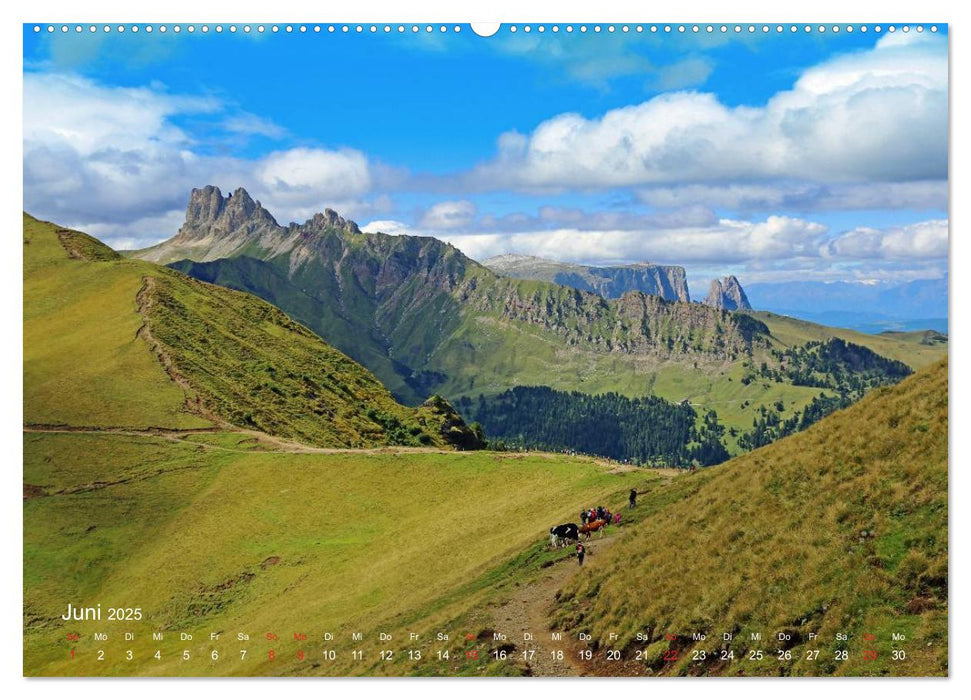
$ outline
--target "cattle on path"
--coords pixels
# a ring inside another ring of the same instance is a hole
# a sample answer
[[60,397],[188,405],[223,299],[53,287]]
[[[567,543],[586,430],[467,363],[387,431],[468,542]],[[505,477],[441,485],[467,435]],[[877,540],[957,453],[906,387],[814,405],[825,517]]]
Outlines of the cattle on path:
[[575,523],[567,523],[550,528],[551,546],[554,547],[560,546],[560,541],[578,541],[580,529]]
[[597,519],[585,524],[579,528],[579,533],[585,535],[588,540],[593,532],[600,531],[600,537],[604,536],[608,522],[606,519]]

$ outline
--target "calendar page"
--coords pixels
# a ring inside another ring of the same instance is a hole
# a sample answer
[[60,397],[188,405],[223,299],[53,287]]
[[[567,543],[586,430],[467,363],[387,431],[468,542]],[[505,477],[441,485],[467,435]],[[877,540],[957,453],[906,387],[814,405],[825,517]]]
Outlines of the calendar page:
[[33,677],[375,677],[948,676],[948,25],[943,23],[683,24],[649,23],[222,23],[23,24],[23,675]]

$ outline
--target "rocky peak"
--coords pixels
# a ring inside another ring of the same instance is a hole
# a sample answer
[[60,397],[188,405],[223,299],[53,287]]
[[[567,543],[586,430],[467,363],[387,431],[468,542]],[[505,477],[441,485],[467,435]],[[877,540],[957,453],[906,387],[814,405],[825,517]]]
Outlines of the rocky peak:
[[733,274],[724,278],[712,280],[708,295],[702,303],[715,308],[729,311],[742,310],[748,310],[752,308],[744,291],[737,278]]
[[186,212],[186,224],[212,221],[217,219],[223,208],[225,201],[219,188],[212,185],[208,185],[202,188],[192,188]]
[[323,213],[317,213],[302,226],[305,228],[314,231],[320,231],[326,229],[336,229],[347,232],[354,233],[359,233],[361,232],[356,222],[346,219],[333,210],[326,207]]
[[186,220],[183,230],[208,229],[215,227],[223,231],[230,232],[248,226],[277,225],[272,216],[259,202],[254,200],[244,188],[237,188],[233,193],[223,197],[220,189],[212,184],[199,189],[192,189],[186,213]]

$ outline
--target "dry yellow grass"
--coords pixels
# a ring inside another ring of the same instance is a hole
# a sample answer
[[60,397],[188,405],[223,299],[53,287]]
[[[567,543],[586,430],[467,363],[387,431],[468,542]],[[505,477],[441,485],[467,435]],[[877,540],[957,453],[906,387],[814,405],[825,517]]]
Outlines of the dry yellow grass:
[[[682,674],[703,672],[711,666],[691,662],[691,649],[718,646],[734,650],[737,659],[758,646],[747,639],[752,632],[763,633],[765,658],[762,662],[737,661],[717,672],[755,674],[945,674],[947,670],[947,364],[945,360],[891,388],[878,389],[858,404],[824,420],[807,431],[673,483],[672,487],[645,505],[654,511],[624,536],[592,575],[570,586],[558,620],[572,629],[586,630],[605,643],[608,631],[621,633],[620,647],[646,654],[645,671]],[[774,635],[781,631],[793,634],[792,660],[778,660]],[[679,634],[679,661],[665,664],[659,655],[671,645],[662,636]],[[863,660],[863,634],[877,634],[878,660]],[[906,634],[904,661],[891,659],[892,633]],[[698,631],[715,640],[698,647],[689,637]],[[651,645],[634,644],[635,633],[650,631]],[[721,634],[736,631],[735,641],[722,645]],[[820,648],[820,660],[806,660],[806,651]],[[834,660],[837,649],[848,648],[847,661]],[[848,644],[835,639],[838,631],[849,635]]]

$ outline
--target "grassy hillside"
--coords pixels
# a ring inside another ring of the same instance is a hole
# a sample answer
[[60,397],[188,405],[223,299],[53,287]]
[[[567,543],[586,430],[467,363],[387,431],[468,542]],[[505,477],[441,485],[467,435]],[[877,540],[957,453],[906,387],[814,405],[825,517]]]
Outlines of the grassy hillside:
[[[877,389],[853,407],[830,416],[806,431],[708,470],[677,480],[672,488],[645,502],[650,513],[611,550],[588,577],[575,579],[563,593],[557,622],[573,631],[586,631],[604,645],[608,631],[621,634],[616,647],[642,651],[645,660],[632,666],[632,673],[694,674],[712,666],[692,661],[693,649],[733,651],[737,660],[762,647],[764,659],[715,666],[713,672],[737,674],[946,674],[948,589],[947,470],[947,363],[941,362],[890,388]],[[876,660],[863,660],[863,634],[874,634],[882,651]],[[782,646],[792,658],[778,659],[777,632],[789,633],[793,639]],[[906,660],[892,660],[890,645],[906,649]],[[672,647],[679,650],[677,661],[665,661],[662,655]],[[711,641],[702,644],[691,640],[692,633],[707,633]],[[636,632],[649,632],[651,642],[635,643]],[[820,662],[805,659],[811,649],[820,649]],[[833,658],[843,648],[850,650],[846,662]],[[750,641],[752,631],[763,633],[763,644]],[[906,642],[892,643],[892,633],[905,634]],[[731,643],[721,641],[722,632],[736,633]],[[850,635],[847,644],[835,639],[838,631]],[[663,638],[667,633],[678,635],[674,643]]]
[[[24,297],[24,419],[26,423],[140,427],[159,426],[178,428],[201,427],[211,423],[185,410],[186,394],[169,377],[152,355],[148,346],[135,337],[143,322],[135,300],[147,268],[143,263],[116,261],[108,248],[82,234],[63,230],[23,214]],[[70,254],[60,240],[69,241]]]
[[[24,480],[33,487],[24,505],[25,671],[30,674],[275,674],[400,673],[408,665],[379,663],[377,632],[393,633],[397,650],[407,646],[405,632],[424,632],[423,649],[438,625],[452,633],[462,631],[446,625],[507,577],[521,552],[544,540],[549,525],[569,519],[580,508],[636,483],[661,479],[655,475],[616,474],[591,460],[483,453],[423,454],[394,453],[299,454],[257,451],[240,435],[195,435],[194,444],[144,436],[59,434],[26,434]],[[65,623],[58,619],[67,603],[142,606],[145,621],[139,624]],[[90,636],[99,629],[119,636],[122,628],[137,630],[132,663],[124,660],[125,643],[99,644]],[[324,632],[335,632],[338,658],[328,666],[319,664]],[[117,650],[99,665],[94,652],[100,647]],[[65,639],[65,626],[84,635],[75,645]],[[294,653],[303,645],[315,658],[299,663]],[[367,658],[356,662],[349,653],[354,646],[366,649]],[[270,630],[282,638],[280,645],[268,644],[263,635]],[[186,647],[201,662],[183,663],[180,656]],[[295,645],[292,634],[305,631],[312,641]],[[235,632],[251,633],[253,642],[240,645]],[[161,645],[150,640],[152,630],[167,633]],[[352,630],[365,634],[364,644],[351,644]],[[188,645],[176,637],[182,630],[195,636]],[[217,644],[209,640],[211,630],[225,633]],[[219,662],[208,660],[212,648],[223,654]],[[278,662],[267,659],[271,647],[280,651]],[[151,658],[156,648],[164,650],[160,662]],[[245,663],[239,656],[241,646],[250,650]]]
[[765,323],[769,328],[771,334],[779,343],[790,346],[805,343],[809,341],[824,341],[832,337],[837,337],[852,343],[866,347],[883,356],[903,362],[916,370],[938,362],[947,352],[947,337],[937,333],[911,332],[868,334],[850,330],[824,326],[807,321],[763,311],[750,311],[746,313]]
[[447,404],[433,403],[414,409],[399,405],[371,373],[268,304],[251,295],[201,283],[169,269],[136,260],[126,260],[85,234],[66,231],[24,215],[25,420],[26,424],[177,429],[229,424],[322,446],[446,445],[453,435],[442,435],[450,427],[460,441],[468,438]]

